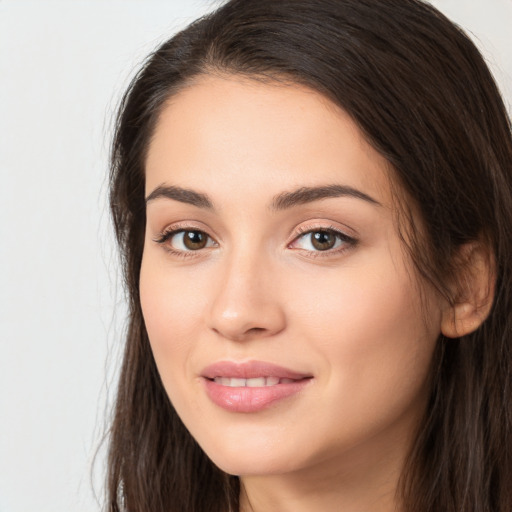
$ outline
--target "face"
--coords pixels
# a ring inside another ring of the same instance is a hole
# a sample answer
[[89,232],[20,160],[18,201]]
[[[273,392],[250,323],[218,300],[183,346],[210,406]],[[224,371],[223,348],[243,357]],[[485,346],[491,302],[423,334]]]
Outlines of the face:
[[229,473],[243,475],[284,474],[345,463],[386,453],[399,458],[424,409],[429,365],[440,329],[441,309],[434,294],[426,289],[421,303],[418,284],[396,231],[387,162],[369,145],[348,115],[317,93],[300,86],[262,83],[234,77],[204,77],[172,97],[164,108],[149,148],[146,170],[147,222],[140,286],[142,310],[157,366],[170,400],[189,431],[216,464]]

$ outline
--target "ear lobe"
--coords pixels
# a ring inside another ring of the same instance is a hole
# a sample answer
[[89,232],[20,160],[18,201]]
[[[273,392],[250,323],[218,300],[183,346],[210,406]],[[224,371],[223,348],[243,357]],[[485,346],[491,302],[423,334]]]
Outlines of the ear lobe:
[[446,337],[455,338],[468,334],[478,329],[490,313],[493,301],[495,288],[495,265],[488,246],[478,241],[463,245],[456,258],[456,266],[459,270],[457,271],[453,304],[447,306],[442,313],[441,326],[441,331]]

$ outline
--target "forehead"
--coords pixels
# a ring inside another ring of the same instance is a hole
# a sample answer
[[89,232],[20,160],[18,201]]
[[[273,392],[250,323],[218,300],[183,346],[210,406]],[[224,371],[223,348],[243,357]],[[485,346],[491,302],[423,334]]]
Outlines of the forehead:
[[261,189],[270,194],[303,186],[315,186],[329,184],[341,184],[360,189],[372,196],[377,196],[382,204],[391,204],[389,180],[390,171],[388,163],[365,139],[360,129],[346,112],[317,92],[304,86],[277,82],[269,83],[236,76],[203,76],[171,97],[162,109],[149,148],[146,163],[146,194],[163,183],[198,188],[213,194],[217,191],[221,194],[223,187],[255,193]]

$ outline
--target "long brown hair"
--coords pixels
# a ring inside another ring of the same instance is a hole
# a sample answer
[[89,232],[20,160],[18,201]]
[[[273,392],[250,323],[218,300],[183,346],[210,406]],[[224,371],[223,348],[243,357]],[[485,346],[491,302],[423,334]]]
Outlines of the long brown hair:
[[164,390],[154,362],[140,308],[139,277],[145,227],[144,166],[148,144],[164,101],[199,75],[219,72],[246,75],[262,80],[285,80],[306,85],[329,98],[351,115],[370,143],[391,163],[395,183],[418,208],[424,227],[420,235],[415,235],[406,203],[401,205],[408,231],[407,242],[419,274],[453,302],[446,286],[447,276],[454,273],[454,256],[461,245],[474,240],[485,240],[495,260],[496,284],[494,302],[488,318],[477,331],[455,340],[438,339],[431,372],[431,395],[423,421],[402,476],[398,497],[404,510],[415,512],[510,512],[512,508],[512,144],[510,120],[488,68],[468,36],[428,4],[417,0],[232,0],[190,26],[154,51],[132,82],[120,105],[112,151],[110,200],[115,229],[122,256],[130,309],[125,351],[111,431],[108,470],[108,510],[132,512],[237,512],[239,484],[237,477],[224,474],[206,457],[179,419]]

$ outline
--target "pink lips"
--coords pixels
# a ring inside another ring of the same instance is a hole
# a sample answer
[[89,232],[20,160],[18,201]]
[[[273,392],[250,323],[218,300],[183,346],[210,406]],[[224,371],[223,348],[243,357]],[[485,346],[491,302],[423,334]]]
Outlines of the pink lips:
[[205,368],[201,375],[204,380],[207,394],[212,401],[220,407],[231,412],[248,413],[261,411],[277,401],[291,396],[302,390],[311,380],[311,375],[301,373],[269,363],[258,361],[252,361],[244,363],[238,363],[227,361],[221,361]]

